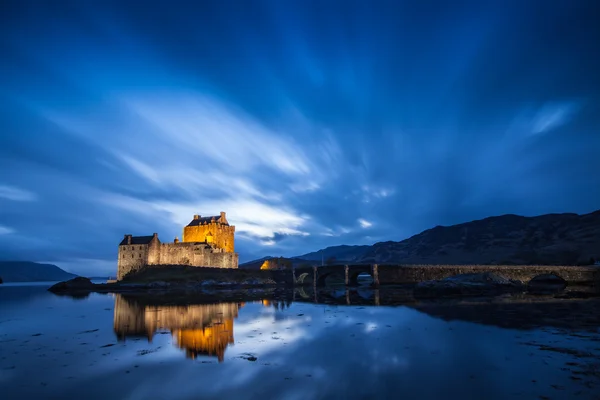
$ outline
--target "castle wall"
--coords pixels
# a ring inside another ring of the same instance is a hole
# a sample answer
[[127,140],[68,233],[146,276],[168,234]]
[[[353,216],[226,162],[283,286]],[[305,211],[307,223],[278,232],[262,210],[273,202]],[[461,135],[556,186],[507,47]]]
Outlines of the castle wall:
[[177,243],[162,243],[158,245],[158,257],[154,260],[149,260],[148,265],[179,265],[204,266],[222,268],[238,268],[238,255],[235,253],[229,253],[225,252],[221,249],[215,249],[207,248],[205,244],[199,243],[188,243],[181,242]]
[[238,268],[238,253],[219,252],[215,252],[208,255],[209,265],[214,266],[220,268]]
[[128,273],[139,269],[147,264],[149,250],[148,245],[141,245],[123,245],[119,246],[118,259],[117,280],[121,280]]
[[234,252],[234,239],[235,227],[216,223],[210,223],[205,225],[189,226],[185,226],[183,230],[182,242],[203,242],[207,241],[207,236],[212,234],[212,243],[217,247],[223,249],[227,252]]

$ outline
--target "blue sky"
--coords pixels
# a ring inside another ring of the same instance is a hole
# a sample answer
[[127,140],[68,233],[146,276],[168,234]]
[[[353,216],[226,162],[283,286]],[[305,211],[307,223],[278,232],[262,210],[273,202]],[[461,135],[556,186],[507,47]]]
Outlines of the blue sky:
[[600,208],[600,26],[595,18],[600,9],[596,1],[281,1],[141,2],[85,1],[3,1],[0,17],[0,259],[48,261],[81,274],[112,273],[116,268],[117,244],[125,233],[140,235],[158,232],[163,241],[171,241],[194,214],[215,215],[224,210],[237,229],[236,248],[243,262],[267,255],[296,255],[337,244],[369,244],[385,240],[401,240],[435,225],[448,225],[500,214],[535,215],[556,212],[588,213]]

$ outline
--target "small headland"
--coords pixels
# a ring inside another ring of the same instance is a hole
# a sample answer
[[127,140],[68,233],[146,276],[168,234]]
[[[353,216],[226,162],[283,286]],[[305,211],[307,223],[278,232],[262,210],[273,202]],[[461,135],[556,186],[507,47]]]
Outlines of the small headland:
[[87,278],[80,277],[55,284],[48,290],[56,294],[75,295],[93,292],[102,293],[122,293],[155,291],[186,292],[221,288],[234,289],[275,287],[282,286],[293,286],[293,280],[289,272],[270,270],[253,270],[194,267],[186,266],[170,266],[148,266],[129,274],[119,281],[110,283],[95,284]]

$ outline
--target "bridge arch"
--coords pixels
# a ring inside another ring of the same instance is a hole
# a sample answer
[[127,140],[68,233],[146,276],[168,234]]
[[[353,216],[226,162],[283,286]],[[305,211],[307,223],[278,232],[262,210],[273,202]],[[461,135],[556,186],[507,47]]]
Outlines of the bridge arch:
[[348,277],[348,284],[351,286],[360,286],[361,284],[372,285],[374,281],[373,273],[368,269],[359,269],[357,270],[350,270]]
[[317,286],[326,286],[329,279],[330,280],[336,277],[338,278],[340,284],[345,284],[345,279],[344,272],[339,270],[330,270],[332,271],[321,272],[318,274],[317,281]]
[[568,284],[566,280],[558,274],[554,272],[544,273],[536,275],[527,282],[527,286],[529,290],[548,290],[552,291],[564,289]]

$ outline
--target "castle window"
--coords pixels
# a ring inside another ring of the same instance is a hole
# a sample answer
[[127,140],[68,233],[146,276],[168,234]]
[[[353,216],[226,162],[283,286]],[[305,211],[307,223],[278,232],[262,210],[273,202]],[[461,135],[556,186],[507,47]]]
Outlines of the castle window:
[[124,253],[122,258],[125,258],[125,254]]
[[141,252],[139,255],[139,258],[143,257],[142,256]]
[[134,258],[134,254],[133,255],[132,253],[131,258]]

